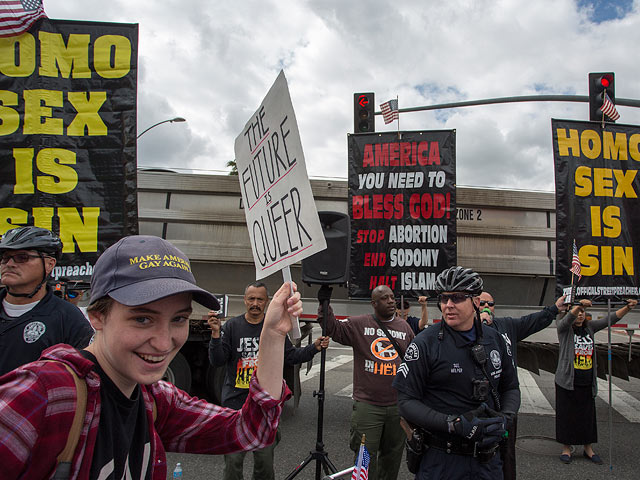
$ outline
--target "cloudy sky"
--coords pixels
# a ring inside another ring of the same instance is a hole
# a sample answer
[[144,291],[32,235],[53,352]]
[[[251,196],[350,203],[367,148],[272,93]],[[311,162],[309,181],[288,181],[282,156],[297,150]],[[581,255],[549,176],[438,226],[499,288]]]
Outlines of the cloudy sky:
[[[233,157],[234,140],[271,86],[281,69],[285,70],[301,134],[309,176],[347,178],[347,133],[353,130],[353,93],[373,91],[378,104],[398,95],[400,108],[509,96],[545,94],[588,95],[588,72],[615,71],[617,98],[640,98],[640,0],[449,0],[441,3],[422,0],[214,0],[43,0],[49,18],[132,23],[139,25],[138,132],[157,122],[180,115],[188,122],[161,125],[139,138],[138,165],[221,173]],[[550,118],[588,120],[588,103],[535,102],[471,107],[400,114],[400,127],[404,130],[456,129],[457,133],[457,184],[552,191],[554,184]],[[620,123],[640,124],[640,109],[620,106]],[[376,131],[395,130],[396,124],[384,125],[381,117],[376,118]]]

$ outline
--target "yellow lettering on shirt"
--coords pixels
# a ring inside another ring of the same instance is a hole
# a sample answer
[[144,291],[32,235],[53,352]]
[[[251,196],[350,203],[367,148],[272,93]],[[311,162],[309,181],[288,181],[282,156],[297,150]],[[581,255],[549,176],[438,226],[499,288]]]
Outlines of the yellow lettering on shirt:
[[235,386],[237,388],[248,389],[250,384],[251,378],[256,367],[256,362],[257,358],[253,357],[251,358],[240,358],[237,363]]

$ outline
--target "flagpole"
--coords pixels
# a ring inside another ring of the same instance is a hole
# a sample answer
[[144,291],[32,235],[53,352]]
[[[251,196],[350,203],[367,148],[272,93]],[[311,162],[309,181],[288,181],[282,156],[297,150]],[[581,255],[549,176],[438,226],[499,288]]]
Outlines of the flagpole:
[[570,305],[574,305],[577,304],[576,297],[575,299],[576,293],[576,285],[574,285],[574,273],[572,272],[571,280],[570,299]]
[[398,111],[397,116],[398,114],[398,124],[397,128],[399,139],[400,137],[400,124],[399,107],[399,98],[397,94],[396,99],[396,103]]
[[356,477],[355,478],[359,479],[360,477],[363,466],[363,449],[365,445],[365,434],[362,434],[361,440],[361,444],[359,449],[358,454],[356,465],[353,474],[352,478]]
[[608,375],[608,394],[609,406],[608,410],[609,432],[609,465],[610,473],[613,473],[612,444],[613,429],[612,420],[612,343],[611,345],[612,340],[611,335],[612,327],[610,319],[611,313],[611,298],[607,298],[607,305],[608,339],[607,361],[608,363],[607,367]]
[[[603,110],[602,113],[601,128],[604,129],[605,127],[605,114]],[[606,94],[606,89],[607,88],[603,89],[603,106]]]
[[361,445],[359,451],[357,466],[356,467],[359,475],[362,468],[363,458],[362,452],[365,445],[365,434],[362,434],[361,441]]

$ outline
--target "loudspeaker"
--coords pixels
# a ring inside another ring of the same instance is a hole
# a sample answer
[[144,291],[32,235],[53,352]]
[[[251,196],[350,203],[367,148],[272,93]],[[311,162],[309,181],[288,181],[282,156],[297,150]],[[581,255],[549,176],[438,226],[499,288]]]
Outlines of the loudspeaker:
[[326,249],[302,260],[302,281],[310,285],[315,284],[321,285],[342,284],[347,284],[349,274],[350,224],[349,216],[343,213],[337,212],[320,211],[318,213],[327,245]]

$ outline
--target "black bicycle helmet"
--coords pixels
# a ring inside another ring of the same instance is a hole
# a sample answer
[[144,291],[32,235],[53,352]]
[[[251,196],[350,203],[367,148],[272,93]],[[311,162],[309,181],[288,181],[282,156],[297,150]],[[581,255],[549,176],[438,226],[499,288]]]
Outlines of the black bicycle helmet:
[[457,266],[446,269],[437,276],[435,289],[436,293],[449,292],[464,292],[475,296],[480,294],[483,289],[483,281],[479,274],[470,269]]
[[2,237],[0,241],[0,254],[7,250],[33,250],[38,251],[59,260],[62,249],[62,241],[48,229],[32,226],[25,226],[12,229],[6,232]]

